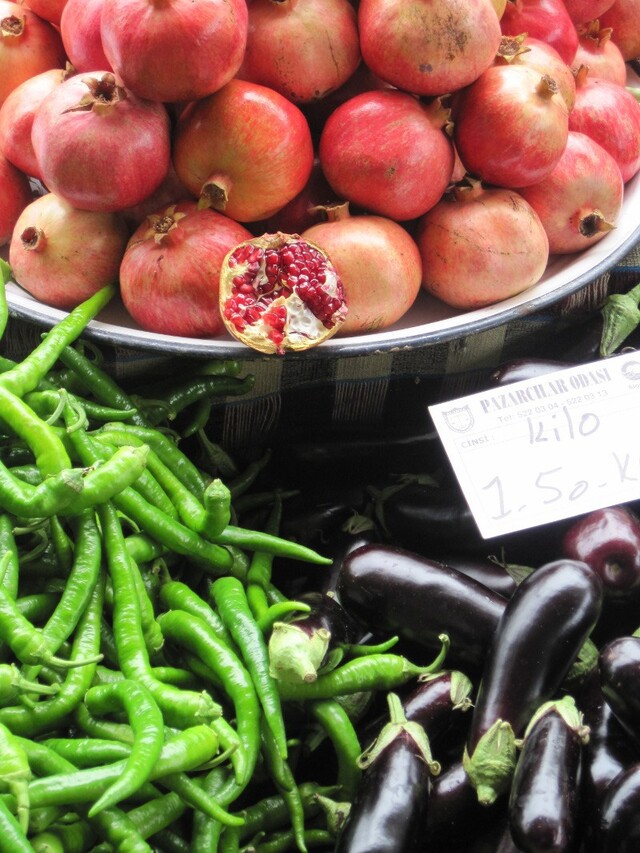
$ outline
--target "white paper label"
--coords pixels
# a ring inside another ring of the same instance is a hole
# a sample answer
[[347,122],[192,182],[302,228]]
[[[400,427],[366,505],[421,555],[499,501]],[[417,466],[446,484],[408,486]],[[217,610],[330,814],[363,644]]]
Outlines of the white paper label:
[[633,352],[587,364],[556,371],[532,380],[521,381],[428,407],[479,529],[485,539],[640,498],[640,353]]

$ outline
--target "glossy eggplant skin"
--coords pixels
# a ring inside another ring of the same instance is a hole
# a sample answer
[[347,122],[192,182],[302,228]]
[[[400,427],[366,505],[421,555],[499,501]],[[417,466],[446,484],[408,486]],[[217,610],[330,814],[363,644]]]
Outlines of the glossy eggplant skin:
[[504,566],[487,557],[486,558],[470,555],[463,555],[451,552],[438,554],[438,561],[453,568],[462,573],[473,578],[504,598],[511,598],[517,587],[517,582]]
[[640,760],[640,752],[629,735],[623,728],[605,698],[601,688],[600,676],[597,669],[587,681],[578,699],[578,704],[583,714],[583,721],[590,731],[588,742],[583,747],[581,767],[581,798],[584,830],[583,835],[583,844],[587,853],[597,853],[594,843],[594,831],[599,818],[604,796],[609,783],[619,774]]
[[622,727],[636,743],[640,744],[640,636],[622,636],[612,640],[600,649],[599,666],[601,688],[605,698]]
[[629,508],[622,506],[612,506],[591,512],[575,521],[565,533],[562,542],[562,553],[565,557],[586,562],[599,573],[603,582],[605,594],[609,596],[626,596],[640,588],[640,518]]
[[429,796],[429,807],[425,824],[425,832],[428,843],[425,850],[447,851],[452,840],[461,840],[493,825],[507,809],[504,798],[490,807],[479,804],[475,789],[471,784],[461,761],[455,761],[433,779]]
[[420,849],[424,821],[428,806],[430,770],[408,735],[402,733],[389,744],[364,773],[346,822],[336,844],[335,853],[417,853]]
[[567,560],[557,560],[539,567],[521,583],[508,603],[493,640],[485,665],[472,717],[467,747],[470,756],[481,738],[498,719],[510,723],[516,737],[521,735],[536,709],[551,697],[560,686],[576,656],[598,620],[602,605],[602,583],[598,575],[585,563]]
[[582,745],[581,736],[554,710],[550,710],[537,719],[526,736],[516,767],[510,790],[509,815],[511,834],[516,846],[527,853],[569,853],[576,850],[578,841],[578,784]]
[[604,797],[594,849],[601,853],[636,853],[640,848],[640,763],[619,774],[610,784]]
[[471,662],[476,666],[483,660],[506,605],[506,600],[471,578],[454,569],[402,549],[387,545],[366,545],[349,553],[343,562],[338,587],[341,602],[348,611],[369,626],[395,634],[432,651],[439,650],[441,643],[439,637],[443,632],[449,636],[450,646],[447,663]]
[[310,636],[319,630],[323,629],[330,633],[332,644],[346,644],[355,642],[359,634],[358,627],[347,612],[336,599],[333,595],[314,591],[301,594],[297,600],[307,605],[311,608],[309,612],[289,620]]

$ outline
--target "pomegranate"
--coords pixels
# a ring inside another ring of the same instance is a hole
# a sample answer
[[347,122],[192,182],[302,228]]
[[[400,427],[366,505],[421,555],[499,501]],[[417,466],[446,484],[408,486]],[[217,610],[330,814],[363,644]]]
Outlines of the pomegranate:
[[74,73],[69,65],[66,70],[52,69],[40,73],[24,81],[11,92],[0,109],[0,151],[16,166],[27,175],[41,180],[40,172],[31,140],[32,125],[35,112],[44,99],[58,86]]
[[612,29],[612,39],[620,50],[625,61],[630,61],[640,58],[640,0],[615,0],[605,12],[599,16],[600,26]]
[[516,36],[524,33],[552,45],[568,66],[573,62],[578,45],[578,37],[575,25],[571,19],[563,0],[509,0],[499,24],[504,35]]
[[361,50],[364,61],[375,75],[401,89],[418,95],[444,95],[467,85],[477,78],[492,62],[499,44],[501,32],[499,19],[491,0],[433,0],[427,3],[422,0],[361,0],[358,11]]
[[61,16],[67,0],[28,0],[28,3],[23,3],[30,9],[41,18],[57,26],[60,25]]
[[318,151],[323,172],[336,195],[369,211],[400,221],[416,218],[425,212],[438,201],[450,181],[454,165],[454,154],[451,138],[445,130],[451,112],[443,106],[441,99],[425,104],[405,92],[388,90],[366,92],[356,96],[337,108],[327,121],[321,134]]
[[169,117],[163,105],[141,100],[117,84],[111,72],[97,72],[93,75],[80,74],[69,78],[48,95],[35,113],[32,130],[32,142],[43,181],[47,187],[78,208],[97,211],[116,211],[138,204],[159,186],[167,172],[170,160]]
[[559,160],[567,140],[569,111],[555,79],[522,65],[495,65],[486,70],[476,82],[462,92],[456,102],[454,118],[454,137],[458,152],[468,172],[487,183],[513,188],[533,184],[545,177]]
[[347,306],[341,281],[331,261],[319,247],[299,236],[279,232],[254,238],[241,243],[230,251],[223,262],[220,284],[220,309],[225,325],[232,335],[259,352],[282,355],[289,351],[302,351],[317,345],[334,335],[343,323],[347,314]]
[[234,77],[240,67],[246,47],[248,20],[246,0],[169,0],[109,0],[103,7],[101,30],[103,48],[112,68],[124,86],[142,98],[165,102],[183,102],[200,99],[218,90]]
[[545,270],[548,260],[548,238],[538,215],[519,193],[511,189],[483,186],[481,182],[472,179],[451,189],[436,206],[420,220],[416,237],[422,260],[424,289],[446,304],[463,310],[476,309],[490,305],[521,293],[539,281]]
[[193,104],[182,113],[177,123],[173,153],[173,160],[177,175],[192,195],[199,198],[201,205],[208,205],[241,222],[251,222],[268,218],[290,201],[303,189],[311,173],[314,157],[313,143],[308,123],[299,108],[283,96],[268,87],[235,79],[219,91]]
[[624,87],[606,80],[591,77],[584,65],[576,74],[576,102],[569,118],[569,129],[587,134],[597,142],[614,157],[621,171],[623,180],[626,184],[640,169],[640,105],[631,92]]
[[191,194],[178,178],[172,163],[170,163],[167,174],[157,189],[138,204],[120,211],[133,232],[145,221],[147,217],[180,201],[194,200]]
[[520,193],[538,214],[549,239],[549,249],[551,254],[575,253],[597,242],[614,227],[622,205],[623,195],[623,184],[620,171],[614,159],[600,145],[584,134],[571,131],[564,152],[557,165],[547,177],[535,185],[521,189]]
[[9,249],[9,260],[15,279],[25,290],[47,305],[66,310],[72,309],[108,283],[116,282],[122,257],[126,246],[129,232],[120,214],[79,210],[53,193],[47,193],[34,200],[24,209],[15,226]]
[[49,69],[65,67],[66,58],[60,35],[53,25],[41,18],[25,6],[6,0],[0,0],[0,106],[3,104],[10,92],[27,79]]
[[4,246],[10,241],[16,222],[23,210],[31,201],[33,196],[27,176],[2,155],[0,155],[0,246]]
[[350,215],[348,202],[326,207],[327,221],[315,225],[303,232],[302,237],[316,242],[331,258],[342,281],[349,310],[347,317],[338,332],[339,336],[379,331],[387,328],[403,317],[415,301],[420,291],[422,272],[420,255],[415,242],[407,230],[389,218],[372,215]]
[[585,24],[599,18],[612,4],[614,0],[563,0],[564,4],[571,19],[577,25]]
[[581,66],[588,66],[590,76],[608,80],[622,86],[626,86],[627,74],[626,63],[619,48],[612,39],[612,29],[600,27],[600,22],[596,19],[578,28],[579,36],[579,46],[572,67],[576,73]]
[[321,99],[344,84],[355,71],[361,60],[355,9],[347,0],[254,0],[248,5],[249,25],[246,51],[237,77],[271,87],[297,104]]
[[101,38],[101,17],[104,0],[67,0],[60,22],[60,31],[63,44],[68,57],[75,69],[79,72],[90,72],[96,69],[113,70],[103,50]]
[[574,107],[576,86],[574,74],[571,69],[560,56],[554,47],[547,43],[526,34],[521,34],[517,36],[503,36],[494,64],[499,65],[511,64],[516,65],[523,65],[534,69],[542,75],[547,75],[555,80],[569,110]]
[[158,333],[194,337],[216,336],[225,330],[219,309],[219,279],[223,260],[228,252],[239,243],[252,237],[250,232],[240,224],[208,208],[199,210],[195,201],[187,200],[159,209],[144,220],[129,239],[120,268],[120,290],[124,306],[142,328]]

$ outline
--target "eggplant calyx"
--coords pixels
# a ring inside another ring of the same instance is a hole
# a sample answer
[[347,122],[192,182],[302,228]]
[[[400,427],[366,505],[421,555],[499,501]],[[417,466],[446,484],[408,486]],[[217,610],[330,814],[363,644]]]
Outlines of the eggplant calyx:
[[614,293],[607,297],[601,309],[601,314],[603,318],[603,327],[600,344],[600,357],[609,357],[640,324],[640,283],[625,294]]
[[476,790],[479,803],[483,805],[492,805],[500,794],[508,790],[517,760],[517,750],[519,743],[509,722],[499,718],[480,738],[471,756],[469,755],[466,746],[463,755],[463,766],[472,785]]
[[310,683],[315,681],[328,650],[331,634],[327,629],[321,628],[309,633],[296,626],[295,623],[276,622],[273,626],[268,645],[271,676],[279,681],[293,683]]
[[337,801],[322,794],[316,793],[313,798],[316,803],[320,806],[327,820],[327,828],[333,837],[337,837],[340,833],[348,817],[351,806],[351,802],[345,801]]
[[542,704],[534,713],[529,722],[525,731],[523,740],[526,740],[529,734],[536,724],[545,716],[551,713],[556,713],[564,721],[568,728],[575,732],[583,745],[589,741],[590,729],[583,721],[583,716],[577,707],[574,698],[569,695],[565,695],[561,699],[555,700],[551,700]]
[[439,775],[442,766],[432,756],[430,743],[426,731],[419,723],[407,720],[399,696],[394,693],[389,693],[387,699],[389,708],[390,720],[382,729],[376,739],[359,757],[357,761],[358,766],[363,770],[372,765],[385,749],[389,746],[399,737],[408,738],[433,775]]
[[565,691],[570,691],[573,685],[581,685],[589,674],[595,672],[598,665],[599,654],[599,650],[595,643],[589,638],[587,638],[580,650],[575,660],[571,666],[562,686]]

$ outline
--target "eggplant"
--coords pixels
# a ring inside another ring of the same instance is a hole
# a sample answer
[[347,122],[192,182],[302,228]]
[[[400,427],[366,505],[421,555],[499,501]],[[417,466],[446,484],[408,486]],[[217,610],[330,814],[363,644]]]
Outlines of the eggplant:
[[615,777],[635,763],[640,762],[640,751],[614,714],[601,689],[600,676],[597,670],[589,679],[579,697],[579,702],[583,715],[583,721],[590,731],[589,738],[583,750],[582,768],[581,795],[584,828],[583,839],[585,850],[591,853],[597,853],[593,839],[594,829],[599,818],[606,789]]
[[564,535],[562,541],[562,555],[569,559],[580,560],[590,565],[601,577],[606,595],[627,597],[630,593],[640,589],[640,518],[630,509],[620,505],[596,510],[574,521]]
[[478,666],[484,659],[501,616],[508,601],[457,570],[403,549],[380,543],[361,547],[349,553],[343,561],[338,584],[338,592],[344,607],[367,626],[382,631],[388,631],[436,653],[441,647],[441,634],[447,634],[451,643],[447,660]]
[[421,848],[424,821],[428,805],[429,786],[432,774],[439,772],[439,765],[432,759],[428,737],[421,725],[406,721],[399,697],[391,692],[388,696],[390,720],[371,747],[364,752],[360,762],[364,773],[335,847],[335,853],[417,853]]
[[533,714],[542,703],[552,698],[562,683],[597,621],[602,607],[602,583],[599,576],[585,563],[567,560],[557,560],[542,566],[525,578],[507,604],[493,639],[484,667],[470,725],[463,761],[481,802],[490,804],[510,783],[516,761],[516,739],[521,737]]
[[640,764],[636,764],[614,777],[605,794],[599,819],[594,849],[601,853],[637,853],[640,849]]
[[579,777],[582,747],[588,738],[588,728],[584,726],[573,697],[567,695],[560,700],[544,703],[534,715],[527,727],[511,785],[509,800],[509,821],[511,836],[517,847],[527,853],[570,853],[578,848],[578,831]]
[[268,642],[269,661],[271,676],[280,681],[297,683],[315,681],[320,670],[330,668],[333,655],[336,664],[342,656],[341,646],[353,643],[358,635],[358,627],[346,611],[336,600],[334,596],[318,592],[309,592],[296,599],[310,606],[310,611],[285,621],[274,622]]
[[493,828],[506,812],[506,799],[503,795],[490,807],[479,804],[476,792],[469,779],[461,761],[455,761],[433,779],[429,796],[429,806],[425,824],[426,850],[448,851],[452,842],[456,842],[475,837],[478,833]]
[[458,571],[473,578],[504,598],[510,598],[517,588],[519,580],[531,571],[524,567],[513,567],[513,573],[504,565],[493,559],[471,555],[466,555],[452,552],[438,554],[438,561],[454,568]]
[[599,662],[600,681],[602,692],[618,721],[633,740],[640,745],[640,636],[631,635],[615,638],[600,649]]

